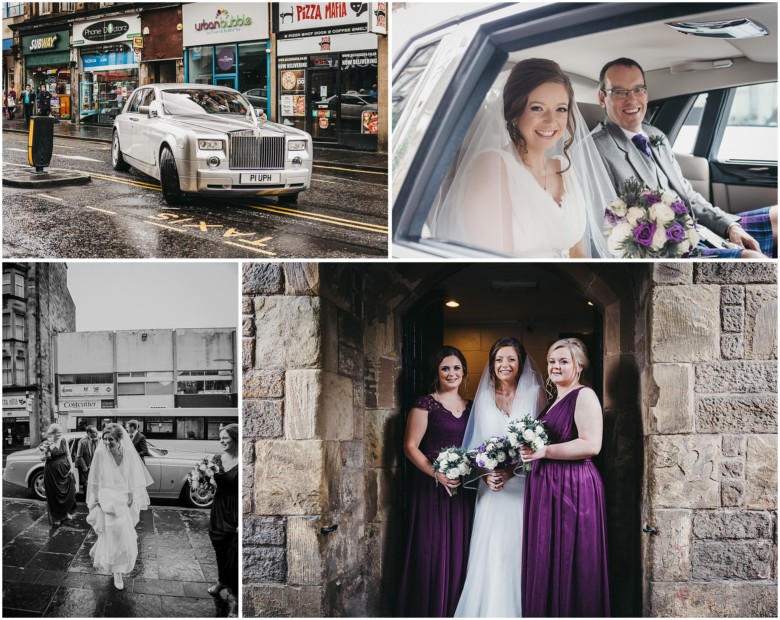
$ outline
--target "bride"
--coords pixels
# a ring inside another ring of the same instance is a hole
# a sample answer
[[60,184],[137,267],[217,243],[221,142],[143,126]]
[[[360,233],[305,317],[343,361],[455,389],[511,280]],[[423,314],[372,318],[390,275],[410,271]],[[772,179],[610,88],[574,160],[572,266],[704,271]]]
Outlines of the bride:
[[[479,485],[465,584],[455,613],[455,617],[517,617],[521,615],[521,580],[522,516],[524,497],[525,477],[512,474],[512,470],[496,470],[478,481]],[[490,351],[488,364],[482,375],[464,437],[464,447],[473,450],[492,435],[505,435],[508,421],[528,413],[537,415],[546,402],[541,376],[534,368],[521,343],[513,337],[504,337],[494,343]]]
[[585,257],[610,255],[602,232],[604,208],[615,198],[615,192],[576,105],[571,81],[554,61],[543,59],[527,59],[516,64],[509,73],[499,76],[498,86],[491,89],[461,149],[453,179],[441,189],[427,221],[432,236],[519,257]]
[[123,589],[123,573],[130,573],[135,565],[138,553],[137,535],[134,528],[140,517],[140,511],[148,509],[150,502],[146,487],[153,481],[125,430],[118,424],[110,423],[102,430],[102,441],[95,451],[87,483],[86,499],[89,510],[87,521],[93,528],[98,536],[97,541],[90,551],[94,567],[100,570],[113,573],[115,588]]

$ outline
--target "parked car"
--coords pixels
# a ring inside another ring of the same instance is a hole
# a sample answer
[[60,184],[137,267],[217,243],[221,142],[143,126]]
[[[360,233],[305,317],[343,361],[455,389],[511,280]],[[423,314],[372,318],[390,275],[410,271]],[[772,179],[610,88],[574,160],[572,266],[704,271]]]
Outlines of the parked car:
[[154,84],[136,89],[113,124],[112,149],[112,164],[115,170],[124,171],[131,166],[159,180],[164,200],[171,205],[180,204],[186,194],[232,197],[243,196],[276,195],[280,202],[296,203],[299,193],[310,187],[313,161],[312,137],[304,131],[259,119],[252,106],[243,95],[227,87],[193,84]]
[[361,119],[363,111],[377,111],[377,98],[366,94],[360,94],[353,91],[349,91],[340,95],[334,95],[316,102],[315,105],[319,108],[327,108],[338,111],[342,119]]
[[257,88],[248,90],[242,94],[255,108],[267,113],[268,107],[267,90],[263,88]]
[[[571,79],[579,107],[591,129],[605,116],[597,101],[599,71],[607,61],[628,56],[643,65],[650,96],[646,120],[666,133],[685,175],[699,192],[725,211],[736,212],[777,204],[777,37],[778,11],[776,3],[734,4],[686,4],[659,2],[655,3],[552,3],[544,5],[520,3],[492,5],[416,34],[393,58],[393,179],[392,184],[393,255],[397,257],[431,257],[497,256],[494,252],[431,236],[427,221],[438,192],[445,185],[459,154],[460,146],[489,89],[497,84],[498,75],[526,57],[548,58],[557,62]],[[740,37],[757,26],[768,30],[768,36]],[[669,22],[683,22],[677,31]],[[706,31],[691,35],[693,29]]]
[[[191,488],[188,478],[188,474],[199,460],[206,456],[206,453],[180,451],[176,452],[161,449],[148,442],[148,449],[151,455],[144,459],[144,463],[151,475],[154,482],[147,488],[150,498],[169,499],[179,499],[191,507],[200,508],[207,508],[211,506],[214,496],[213,492]],[[41,460],[41,454],[37,448],[14,452],[8,456],[3,476],[5,481],[21,486],[28,487],[35,497],[45,500],[44,475],[44,464]],[[63,434],[74,462],[78,440],[85,436],[84,433],[69,432]]]

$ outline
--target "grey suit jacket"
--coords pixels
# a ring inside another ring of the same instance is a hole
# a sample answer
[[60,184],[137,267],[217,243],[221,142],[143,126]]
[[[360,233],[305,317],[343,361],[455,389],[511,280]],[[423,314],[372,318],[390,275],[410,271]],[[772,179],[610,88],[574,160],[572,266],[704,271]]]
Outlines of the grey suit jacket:
[[655,163],[642,154],[628,138],[620,127],[607,118],[593,130],[592,136],[609,174],[614,187],[618,191],[621,184],[632,177],[644,182],[650,189],[655,189],[658,184],[655,167],[656,162],[669,181],[670,187],[686,204],[692,211],[699,224],[726,238],[729,225],[740,220],[739,216],[732,215],[711,204],[700,194],[694,190],[689,181],[685,179],[672,151],[667,137],[658,129],[644,122],[643,129],[647,135],[662,135],[665,139],[660,146],[650,146]]

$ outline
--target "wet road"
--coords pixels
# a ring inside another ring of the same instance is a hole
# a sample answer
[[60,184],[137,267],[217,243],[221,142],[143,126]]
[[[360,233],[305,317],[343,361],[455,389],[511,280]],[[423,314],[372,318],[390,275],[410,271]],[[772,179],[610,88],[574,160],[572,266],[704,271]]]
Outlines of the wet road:
[[49,527],[44,503],[32,500],[3,499],[3,616],[114,617],[218,617],[227,615],[229,606],[226,600],[212,598],[205,590],[217,580],[216,558],[208,536],[209,512],[204,510],[184,510],[154,507],[141,513],[141,519],[137,527],[139,552],[135,568],[124,580],[126,589],[120,591],[115,588],[110,575],[97,573],[88,554],[97,537],[86,522],[87,508],[80,503],[75,519],[59,527]]
[[[5,258],[326,258],[387,257],[388,223],[387,178],[385,173],[341,169],[336,165],[316,165],[311,188],[301,194],[297,205],[279,205],[274,198],[261,198],[218,200],[199,198],[178,209],[164,205],[157,181],[133,170],[119,174],[110,167],[110,144],[56,137],[52,167],[90,172],[93,182],[83,186],[60,187],[40,190],[3,187],[3,252]],[[26,160],[26,135],[3,133],[3,167],[29,169]]]

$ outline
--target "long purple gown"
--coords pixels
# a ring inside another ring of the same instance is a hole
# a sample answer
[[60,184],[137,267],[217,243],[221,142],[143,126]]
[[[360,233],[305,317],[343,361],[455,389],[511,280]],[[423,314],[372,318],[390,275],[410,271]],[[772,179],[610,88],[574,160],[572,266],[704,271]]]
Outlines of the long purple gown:
[[[460,486],[455,496],[450,497],[444,487],[412,465],[410,480],[410,503],[405,561],[397,609],[397,616],[414,617],[450,617],[454,614],[465,580],[474,510],[475,493]],[[413,407],[428,410],[428,426],[419,447],[421,451],[430,461],[434,460],[442,449],[461,445],[471,408],[470,401],[461,418],[457,418],[430,395],[417,398]]]
[[[573,461],[542,459],[534,462],[526,483],[524,510],[522,567],[522,612],[524,617],[604,617],[610,615],[607,557],[605,496],[600,475],[591,458]],[[578,437],[574,414],[577,397],[582,388],[577,388],[540,415],[552,444],[568,442]]]

